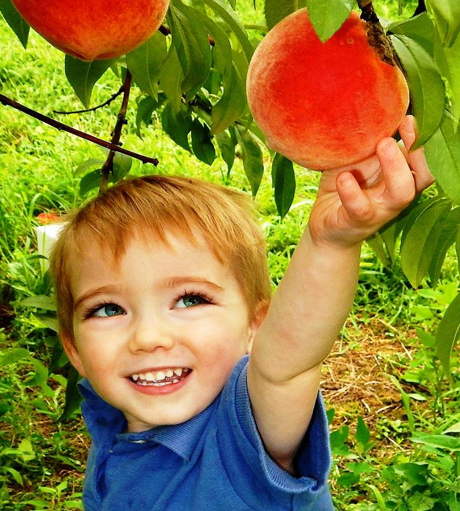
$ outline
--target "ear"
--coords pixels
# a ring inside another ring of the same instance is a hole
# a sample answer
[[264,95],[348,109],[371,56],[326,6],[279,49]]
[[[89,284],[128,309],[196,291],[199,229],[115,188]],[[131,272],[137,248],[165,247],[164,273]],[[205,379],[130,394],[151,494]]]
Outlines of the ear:
[[250,332],[248,342],[247,351],[248,355],[251,352],[254,340],[257,333],[267,314],[269,306],[269,300],[261,300],[257,306],[254,314],[252,319],[249,324]]
[[82,377],[86,377],[85,371],[81,359],[74,341],[72,335],[68,332],[60,330],[59,335],[60,339],[65,352],[67,355],[71,363],[79,373]]

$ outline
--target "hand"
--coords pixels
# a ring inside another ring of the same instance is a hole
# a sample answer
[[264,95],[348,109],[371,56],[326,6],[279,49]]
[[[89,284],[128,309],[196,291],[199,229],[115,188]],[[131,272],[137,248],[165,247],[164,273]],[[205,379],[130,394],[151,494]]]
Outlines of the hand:
[[316,201],[310,216],[309,226],[312,239],[315,243],[323,243],[344,246],[352,246],[361,242],[399,214],[404,208],[410,204],[417,194],[434,182],[425,160],[423,148],[419,148],[410,153],[410,148],[416,139],[415,124],[412,116],[407,116],[398,128],[405,147],[399,147],[394,138],[384,138],[377,146],[376,154],[363,161],[345,168],[330,170],[323,173]]

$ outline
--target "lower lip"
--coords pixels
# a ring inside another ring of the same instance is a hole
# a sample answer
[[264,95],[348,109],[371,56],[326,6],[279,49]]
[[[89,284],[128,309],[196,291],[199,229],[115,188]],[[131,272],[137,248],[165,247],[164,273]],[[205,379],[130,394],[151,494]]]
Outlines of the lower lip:
[[127,378],[128,383],[137,391],[143,394],[150,395],[164,395],[173,393],[183,388],[187,383],[192,373],[193,372],[189,372],[184,378],[180,380],[176,383],[172,383],[168,385],[159,386],[149,385],[139,385],[135,383],[129,378]]

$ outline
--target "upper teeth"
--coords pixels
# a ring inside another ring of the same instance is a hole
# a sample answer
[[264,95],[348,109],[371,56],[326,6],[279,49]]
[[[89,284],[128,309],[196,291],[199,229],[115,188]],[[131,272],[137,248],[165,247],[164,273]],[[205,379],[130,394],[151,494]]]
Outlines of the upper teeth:
[[171,368],[157,371],[150,371],[143,373],[136,373],[131,376],[134,381],[140,380],[151,381],[161,381],[167,378],[171,378],[176,374],[179,378],[184,372],[188,372],[190,370],[187,368]]

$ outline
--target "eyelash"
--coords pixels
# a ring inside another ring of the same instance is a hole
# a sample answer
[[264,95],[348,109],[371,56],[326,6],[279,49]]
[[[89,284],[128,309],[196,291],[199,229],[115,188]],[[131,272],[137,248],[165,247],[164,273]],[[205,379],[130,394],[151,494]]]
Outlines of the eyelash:
[[186,290],[186,289],[175,299],[175,303],[176,303],[180,300],[188,296],[195,296],[200,298],[205,302],[209,304],[213,304],[214,300],[208,295],[200,291]]
[[118,305],[113,302],[106,300],[108,301],[103,301],[93,306],[88,308],[83,311],[83,319],[87,319],[93,316],[93,314],[99,310],[103,307],[109,305]]
[[[212,298],[208,295],[200,291],[193,291],[185,290],[176,297],[175,302],[176,304],[180,300],[188,296],[195,296],[201,298],[205,302],[209,304],[213,304],[214,302]],[[107,305],[117,305],[108,300],[100,302],[95,305],[84,310],[83,314],[83,318],[87,319],[93,316],[93,314],[99,310],[103,307]]]

